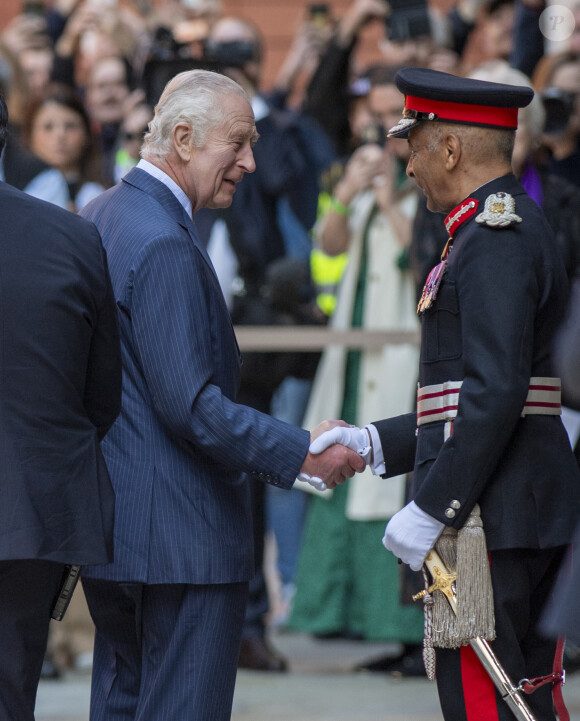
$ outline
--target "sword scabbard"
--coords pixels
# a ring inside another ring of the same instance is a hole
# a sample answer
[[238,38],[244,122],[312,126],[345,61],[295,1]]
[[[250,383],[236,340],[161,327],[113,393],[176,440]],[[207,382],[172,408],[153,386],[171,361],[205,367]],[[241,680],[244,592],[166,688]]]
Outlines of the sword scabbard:
[[[503,699],[510,708],[512,712],[519,721],[538,721],[525,701],[519,688],[513,683],[486,640],[479,636],[468,641]],[[457,616],[457,605],[455,585],[456,576],[448,570],[436,550],[432,549],[425,559],[424,564],[434,583],[428,588],[429,594],[438,589],[445,595],[453,611]]]

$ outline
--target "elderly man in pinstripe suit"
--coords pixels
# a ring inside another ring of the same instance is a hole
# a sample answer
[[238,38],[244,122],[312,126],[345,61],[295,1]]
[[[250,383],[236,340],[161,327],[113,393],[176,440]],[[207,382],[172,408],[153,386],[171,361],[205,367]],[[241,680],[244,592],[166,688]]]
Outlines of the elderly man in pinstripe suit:
[[309,454],[310,434],[235,402],[240,366],[240,354],[220,286],[191,218],[197,209],[227,207],[245,173],[255,170],[252,147],[257,138],[252,110],[244,91],[234,82],[218,74],[195,70],[178,75],[166,86],[145,139],[139,166],[82,212],[99,228],[107,251],[119,316],[124,371],[122,412],[102,445],[117,497],[114,564],[85,570],[84,587],[96,630],[91,709],[91,721],[225,720],[230,718],[248,581],[253,572],[252,537],[248,475],[288,489],[302,472],[306,480],[315,478],[331,487],[365,465],[358,455],[340,445],[317,457]]

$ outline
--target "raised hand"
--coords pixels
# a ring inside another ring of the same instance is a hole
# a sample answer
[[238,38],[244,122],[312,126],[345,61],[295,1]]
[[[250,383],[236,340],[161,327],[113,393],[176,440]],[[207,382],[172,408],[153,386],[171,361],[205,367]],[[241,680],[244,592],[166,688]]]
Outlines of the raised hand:
[[389,5],[383,0],[354,0],[338,24],[337,31],[337,42],[342,47],[346,47],[356,38],[363,27],[375,18],[384,18],[390,11]]
[[2,34],[2,40],[9,48],[13,53],[18,54],[26,50],[46,47],[48,39],[46,34],[47,32],[47,26],[46,19],[40,16],[24,13],[18,15],[7,25]]
[[344,175],[336,186],[334,194],[344,205],[349,205],[353,198],[362,190],[370,188],[373,184],[373,180],[382,170],[383,151],[379,145],[373,144],[368,144],[357,149],[353,154],[346,165]]

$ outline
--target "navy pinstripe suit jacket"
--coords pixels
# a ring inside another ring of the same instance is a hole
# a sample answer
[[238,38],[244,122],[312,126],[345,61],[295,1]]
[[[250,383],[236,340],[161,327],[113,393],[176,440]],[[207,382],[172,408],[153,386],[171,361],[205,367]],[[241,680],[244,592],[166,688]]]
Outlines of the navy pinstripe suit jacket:
[[85,569],[84,575],[103,579],[149,583],[219,583],[245,581],[253,575],[251,514],[247,473],[284,488],[292,485],[308,450],[310,434],[235,403],[239,379],[240,355],[230,318],[217,278],[191,220],[168,187],[141,169],[133,169],[122,182],[93,201],[82,213],[98,226],[106,249],[119,315],[123,364],[123,396],[121,413],[102,445],[116,494],[115,562],[107,567]]

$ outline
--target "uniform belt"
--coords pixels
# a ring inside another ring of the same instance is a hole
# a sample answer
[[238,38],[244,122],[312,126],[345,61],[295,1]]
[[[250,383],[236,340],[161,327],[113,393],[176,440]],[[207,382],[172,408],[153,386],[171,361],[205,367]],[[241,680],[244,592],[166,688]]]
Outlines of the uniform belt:
[[[448,381],[442,384],[419,387],[417,394],[417,425],[438,421],[451,421],[457,416],[460,389],[464,381]],[[561,382],[559,378],[545,377],[531,377],[529,389],[521,417],[532,414],[549,415],[561,415]]]

